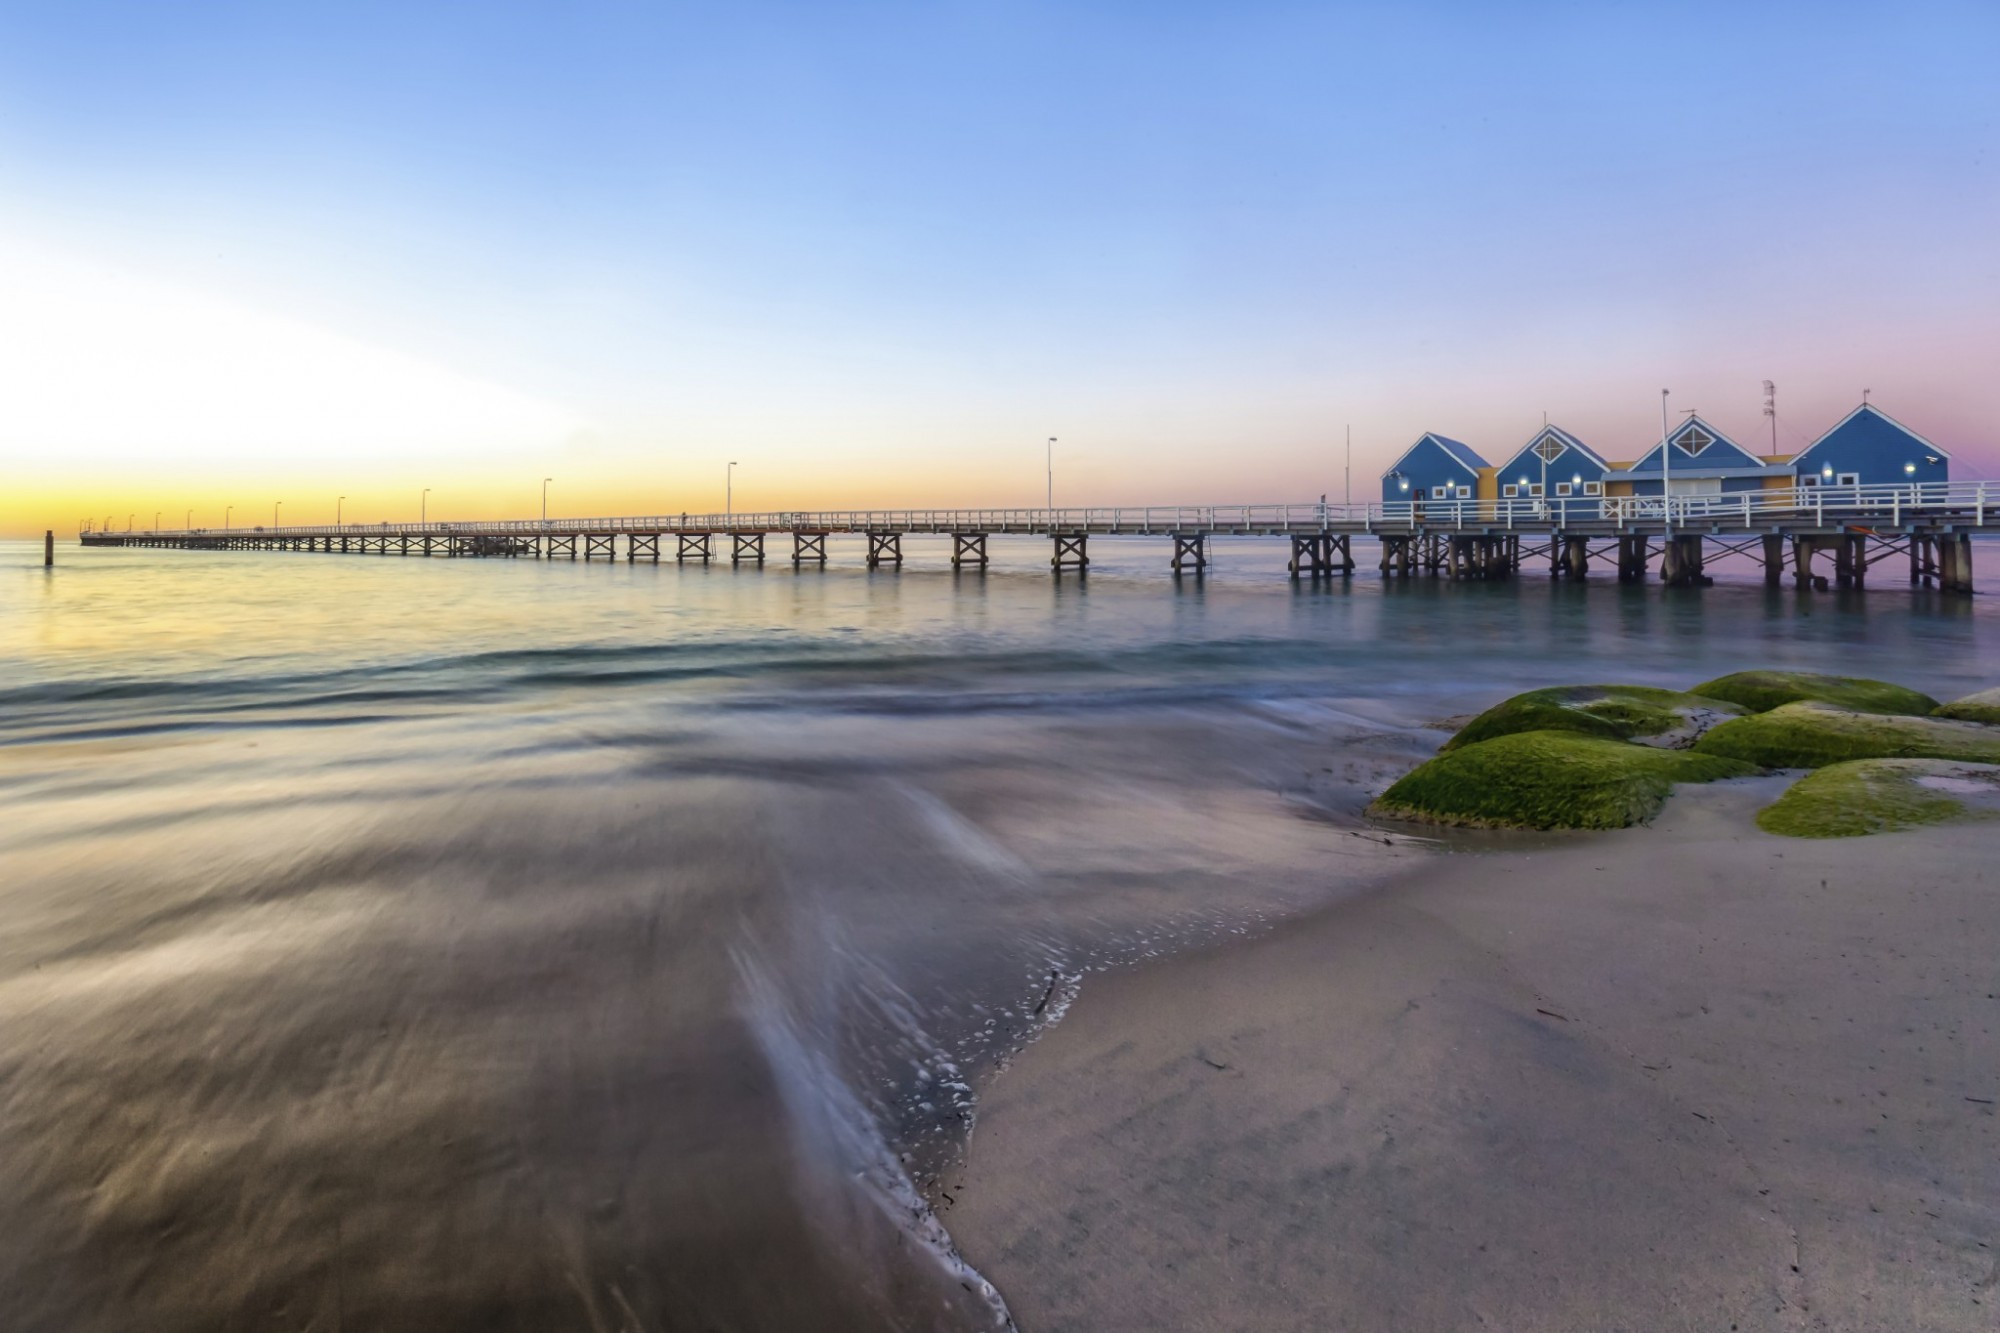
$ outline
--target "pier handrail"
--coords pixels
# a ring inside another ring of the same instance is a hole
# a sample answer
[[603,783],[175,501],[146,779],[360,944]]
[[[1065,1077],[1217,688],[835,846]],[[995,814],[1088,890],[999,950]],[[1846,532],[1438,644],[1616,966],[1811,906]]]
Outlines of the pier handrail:
[[1355,503],[1330,502],[1064,507],[846,509],[573,518],[356,523],[98,531],[96,535],[127,538],[364,536],[509,537],[643,533],[848,532],[1047,534],[1070,531],[1106,535],[1186,533],[1268,535],[1360,527],[1372,532],[1431,526],[1550,527],[1661,522],[1709,524],[1808,520],[1815,526],[1854,521],[1943,521],[1985,528],[1989,481],[1950,482],[1801,486],[1700,495],[1574,496]]

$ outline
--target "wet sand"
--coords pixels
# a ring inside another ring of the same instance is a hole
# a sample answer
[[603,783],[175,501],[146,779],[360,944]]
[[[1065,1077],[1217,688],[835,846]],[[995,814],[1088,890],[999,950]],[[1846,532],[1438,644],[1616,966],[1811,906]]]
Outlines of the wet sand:
[[1813,842],[1764,836],[1749,819],[1782,778],[1684,790],[1653,828],[1565,839],[1530,850],[1442,855],[1386,888],[1241,944],[1089,979],[1068,1017],[985,1091],[966,1173],[945,1219],[968,1259],[999,1286],[1024,1330],[1512,1328],[1617,1329],[1993,1329],[2000,1319],[2000,825]]

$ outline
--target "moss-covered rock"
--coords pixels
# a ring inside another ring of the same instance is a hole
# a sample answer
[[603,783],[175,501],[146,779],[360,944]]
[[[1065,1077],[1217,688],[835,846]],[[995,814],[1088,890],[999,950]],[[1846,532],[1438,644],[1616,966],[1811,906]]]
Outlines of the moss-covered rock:
[[1827,703],[1858,712],[1924,716],[1938,707],[1938,701],[1916,691],[1881,681],[1799,672],[1758,670],[1734,673],[1694,687],[1689,693],[1711,699],[1727,701],[1759,714],[1791,703],[1810,701]]
[[1511,734],[1533,731],[1567,731],[1610,739],[1653,738],[1686,746],[1711,724],[1746,711],[1734,704],[1664,689],[1638,686],[1587,685],[1546,688],[1517,695],[1487,710],[1465,725],[1443,748],[1450,750]]
[[1544,730],[1504,735],[1447,750],[1396,782],[1369,809],[1378,816],[1475,827],[1608,829],[1651,819],[1676,783],[1707,781],[1750,774],[1752,766],[1717,756],[1645,746],[1568,731]]
[[1771,833],[1800,837],[1839,837],[1863,835],[1945,822],[2000,817],[2000,767],[1929,759],[1869,759],[1832,764],[1803,777],[1756,817],[1760,827]]
[[1848,760],[1884,758],[1927,758],[2000,763],[2000,730],[1962,721],[1853,712],[1821,703],[1789,703],[1771,711],[1728,721],[1706,732],[1696,743],[1695,751],[1773,768],[1816,768]]
[[1969,695],[1941,706],[1934,710],[1934,716],[1991,725],[2000,725],[2000,686]]

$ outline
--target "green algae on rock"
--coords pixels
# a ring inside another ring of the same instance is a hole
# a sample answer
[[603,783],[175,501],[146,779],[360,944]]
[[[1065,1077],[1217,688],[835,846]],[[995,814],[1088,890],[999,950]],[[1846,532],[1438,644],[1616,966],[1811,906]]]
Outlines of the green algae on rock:
[[1718,756],[1639,745],[1570,731],[1543,730],[1508,734],[1446,750],[1393,784],[1369,809],[1377,816],[1474,827],[1542,829],[1610,829],[1645,821],[1657,813],[1675,783],[1708,781],[1751,774],[1753,766]]
[[1464,726],[1442,747],[1448,751],[1506,735],[1534,731],[1564,731],[1609,739],[1662,738],[1686,746],[1711,724],[1746,711],[1735,704],[1665,689],[1617,685],[1584,685],[1546,688],[1516,695],[1485,711]]
[[1933,711],[1933,716],[1992,725],[2000,725],[2000,686],[1969,695],[1942,705]]
[[1770,768],[1816,768],[1849,760],[1885,758],[1924,758],[2000,763],[2000,730],[1973,723],[1933,718],[1862,713],[1815,702],[1786,704],[1771,711],[1729,721],[1707,731],[1696,743],[1695,751]]
[[1958,820],[2000,818],[2000,766],[1931,759],[1869,759],[1831,764],[1805,776],[1756,816],[1759,827],[1774,834],[1817,838],[1859,836]]
[[1858,712],[1926,716],[1939,706],[1936,699],[1894,684],[1867,679],[1788,671],[1756,670],[1734,673],[1693,687],[1690,694],[1733,703],[1758,714],[1792,703],[1811,701],[1827,703]]

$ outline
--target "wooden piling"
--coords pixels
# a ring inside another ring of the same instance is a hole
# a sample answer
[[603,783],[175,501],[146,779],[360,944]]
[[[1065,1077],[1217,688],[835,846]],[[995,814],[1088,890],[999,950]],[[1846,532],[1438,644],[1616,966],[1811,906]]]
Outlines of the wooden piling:
[[983,569],[989,562],[987,547],[987,534],[983,532],[967,533],[954,533],[953,566],[959,568],[969,564]]
[[45,538],[44,563],[45,567],[54,567],[54,539],[53,530],[45,530]]
[[1170,567],[1175,576],[1190,571],[1198,575],[1205,571],[1207,564],[1205,550],[1205,533],[1172,533],[1174,547]]
[[898,567],[902,562],[902,554],[900,546],[900,532],[872,532],[867,533],[869,546],[867,561],[868,567],[875,568],[885,564]]

